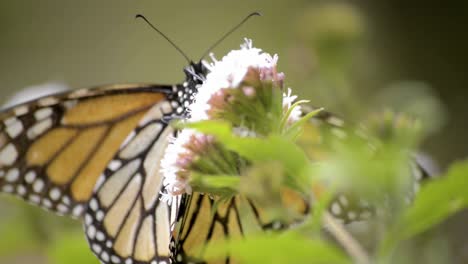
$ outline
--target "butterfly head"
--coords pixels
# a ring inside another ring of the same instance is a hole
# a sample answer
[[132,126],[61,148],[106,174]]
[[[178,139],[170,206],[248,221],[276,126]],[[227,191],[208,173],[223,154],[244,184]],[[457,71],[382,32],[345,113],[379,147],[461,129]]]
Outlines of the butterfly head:
[[[203,61],[196,62],[198,63],[191,62],[188,66],[184,68],[184,72],[186,76],[186,78],[184,84],[184,93],[190,95],[191,99],[197,94],[200,87],[202,86],[206,79],[207,73],[208,75],[209,70],[206,66]],[[192,99],[189,103],[191,104],[193,101]]]
[[208,74],[209,70],[206,66],[202,60],[197,63],[191,61],[188,66],[184,68],[184,72],[186,76],[185,81],[181,84],[174,87],[174,92],[169,96],[169,100],[174,101],[179,106],[176,111],[175,117],[181,118],[185,118],[189,117],[189,112],[188,108],[194,101],[196,95],[206,79],[206,75]]
[[207,73],[209,71],[203,61],[198,61],[200,62],[195,63],[191,61],[189,65],[183,69],[186,75],[186,82],[187,82],[193,85],[200,85],[205,81]]

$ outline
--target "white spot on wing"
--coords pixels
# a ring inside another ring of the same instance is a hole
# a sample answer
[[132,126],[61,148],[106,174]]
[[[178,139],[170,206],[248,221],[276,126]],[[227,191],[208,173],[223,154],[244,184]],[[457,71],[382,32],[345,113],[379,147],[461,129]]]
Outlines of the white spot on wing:
[[64,195],[62,198],[62,200],[63,204],[68,205],[72,204],[71,203],[70,198],[68,196]]
[[4,147],[0,152],[0,165],[6,165],[8,166],[13,164],[16,160],[18,156],[18,153],[16,147],[11,143],[10,143]]
[[92,247],[93,252],[97,253],[95,254],[100,254],[102,250],[101,246],[98,244],[93,244]]
[[68,98],[74,99],[77,98],[81,97],[89,93],[89,89],[79,89],[75,91],[73,91],[73,92],[69,94]]
[[47,198],[42,200],[42,205],[47,208],[51,208],[52,206],[52,202],[48,199]]
[[34,115],[37,121],[42,120],[49,117],[53,113],[52,108],[48,107],[37,110],[34,114]]
[[58,204],[57,207],[57,209],[59,213],[63,213],[63,214],[68,212],[69,210],[69,209],[66,205],[62,204]]
[[103,232],[98,231],[96,234],[96,238],[97,240],[102,242],[103,241],[105,240],[105,236]]
[[94,239],[96,234],[96,229],[94,225],[90,225],[87,230],[87,235],[90,239]]
[[86,214],[85,217],[85,225],[88,226],[92,223],[92,218],[90,214]]
[[28,106],[26,105],[22,105],[24,106],[19,106],[14,108],[13,110],[15,115],[17,116],[21,116],[27,114],[29,110]]
[[111,258],[112,263],[117,264],[121,263],[121,262],[120,258],[114,255],[112,255]]
[[18,185],[17,188],[16,192],[21,196],[24,196],[27,192],[27,190],[25,186],[23,185]]
[[4,120],[5,127],[6,125],[7,127],[19,121],[16,117],[11,117]]
[[11,168],[13,169],[10,169],[7,173],[5,177],[5,180],[8,182],[16,182],[18,180],[19,176],[19,169],[15,168]]
[[30,171],[26,173],[25,177],[25,181],[30,184],[33,182],[34,182],[34,181],[36,177],[36,172],[34,171]]
[[96,212],[96,220],[98,221],[102,221],[104,219],[104,215],[105,216],[103,211],[101,210],[100,210]]
[[29,201],[30,201],[35,204],[38,204],[41,200],[40,196],[35,194],[31,194],[30,196],[29,194]]
[[84,211],[84,207],[81,205],[77,205],[73,208],[72,213],[72,215],[76,217],[79,217],[82,213]]
[[42,179],[37,179],[34,183],[32,189],[33,187],[33,190],[37,193],[38,193],[42,191],[44,186],[44,183]]
[[53,188],[49,193],[50,198],[54,201],[56,201],[60,199],[61,193],[60,189],[56,188]]
[[109,261],[109,257],[108,253],[104,251],[101,255],[101,259],[106,263]]
[[111,170],[115,171],[116,170],[120,168],[122,164],[122,162],[118,160],[111,160],[113,161],[109,162],[108,168]]
[[16,138],[22,132],[24,128],[22,123],[20,120],[16,119],[13,123],[9,124],[6,128],[6,131],[11,138]]
[[55,97],[44,97],[46,98],[42,98],[38,100],[38,105],[41,106],[49,106],[57,104],[59,101],[59,99]]
[[90,202],[89,204],[91,209],[94,211],[98,210],[98,203],[96,199],[94,197]]

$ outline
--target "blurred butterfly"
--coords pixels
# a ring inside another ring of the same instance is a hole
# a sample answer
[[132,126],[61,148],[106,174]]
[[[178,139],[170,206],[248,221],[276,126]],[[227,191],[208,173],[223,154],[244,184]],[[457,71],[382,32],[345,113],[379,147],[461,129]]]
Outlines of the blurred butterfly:
[[[176,198],[170,205],[160,200],[163,192],[159,162],[174,131],[167,123],[174,118],[184,118],[187,114],[186,108],[193,100],[193,96],[202,84],[208,71],[202,62],[196,63],[191,62],[184,70],[186,77],[184,83],[173,85],[134,84],[104,86],[78,90],[44,97],[12,107],[0,113],[0,191],[18,196],[29,202],[61,215],[82,219],[89,244],[102,263],[115,263],[138,264],[204,262],[198,246],[227,237],[242,236],[247,226],[256,226],[260,230],[283,227],[272,219],[263,218],[261,210],[251,200],[238,196],[217,204],[207,196],[197,193]],[[328,125],[336,125],[336,120],[330,116],[320,115],[315,119]],[[302,199],[292,199],[299,202],[298,208],[302,214],[307,214],[309,207]],[[346,207],[352,203],[345,204],[343,198],[339,198],[340,212],[346,212]],[[347,222],[361,218],[350,219],[348,214],[335,214]],[[239,208],[247,208],[247,215],[241,215]],[[224,261],[229,263],[229,256]]]
[[[181,199],[179,211],[173,233],[171,249],[173,263],[213,263],[205,260],[205,251],[210,245],[228,238],[241,238],[247,233],[251,234],[268,230],[275,230],[287,228],[292,224],[300,222],[303,218],[288,223],[282,222],[263,213],[264,209],[252,200],[240,195],[226,201],[218,201],[199,193],[194,193],[190,195],[184,194]],[[330,112],[322,111],[311,119],[304,127],[304,132],[299,141],[312,146],[305,146],[307,153],[312,160],[323,154],[319,138],[328,132],[337,136],[346,134],[344,121]],[[328,212],[339,221],[346,224],[358,221],[368,220],[376,214],[376,208],[369,202],[364,200],[358,195],[347,192],[337,194],[328,205]],[[305,216],[314,208],[303,197],[293,192],[283,193],[283,206],[294,207],[293,213]],[[432,177],[429,170],[416,158],[411,165],[411,171],[414,178],[413,187],[416,189],[407,195],[411,198],[420,184]],[[218,263],[237,263],[235,257],[227,255],[224,259],[217,259]],[[309,108],[304,108],[303,116],[315,109]]]

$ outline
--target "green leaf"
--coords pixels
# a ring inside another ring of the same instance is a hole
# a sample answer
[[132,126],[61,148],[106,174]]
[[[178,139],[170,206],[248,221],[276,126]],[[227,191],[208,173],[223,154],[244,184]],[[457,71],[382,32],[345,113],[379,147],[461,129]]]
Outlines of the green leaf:
[[237,189],[238,186],[240,181],[240,177],[237,175],[222,175],[204,174],[194,173],[193,177],[196,182],[212,187],[216,188],[225,187],[229,187],[233,189]]
[[231,137],[232,126],[228,122],[222,121],[210,120],[206,120],[208,121],[203,121],[192,123],[184,124],[180,124],[179,122],[179,126],[182,125],[184,126],[178,128],[182,128],[186,127],[195,129],[202,133],[211,134],[215,135],[221,138],[230,137]]
[[298,264],[331,263],[335,264],[346,263],[351,263],[349,259],[341,252],[337,249],[325,242],[320,240],[309,239],[292,232],[284,234],[263,234],[236,240],[225,242],[217,242],[209,245],[206,252],[207,259],[222,259],[229,252],[230,256],[236,261],[247,264],[268,263],[274,264],[293,263]]
[[237,153],[248,160],[255,162],[276,161],[282,163],[288,175],[293,175],[302,181],[305,181],[304,175],[304,171],[307,167],[309,162],[303,150],[292,142],[278,135],[274,135],[264,138],[240,137],[233,135],[231,131],[231,127],[228,123],[219,121],[203,121],[192,124],[189,124],[188,127],[193,128],[203,133],[214,135],[218,141],[225,145],[228,149]]
[[412,206],[407,209],[395,226],[391,231],[382,246],[381,253],[384,254],[388,252],[400,241],[404,240],[421,233],[438,224],[457,212],[468,207],[468,161],[453,164],[445,176],[435,179],[423,186],[413,202]]
[[230,197],[236,194],[238,189],[241,178],[237,175],[206,174],[198,173],[193,172],[192,177],[190,184],[192,187],[193,191],[204,193],[209,193],[222,196],[223,197]]

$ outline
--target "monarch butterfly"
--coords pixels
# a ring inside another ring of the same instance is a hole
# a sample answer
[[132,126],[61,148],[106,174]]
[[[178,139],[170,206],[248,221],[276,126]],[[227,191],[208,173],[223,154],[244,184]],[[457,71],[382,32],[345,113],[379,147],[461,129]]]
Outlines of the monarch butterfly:
[[[250,219],[258,222],[259,229],[272,228],[273,223],[260,219],[256,207],[241,197],[237,197],[221,206],[215,208],[212,200],[201,194],[179,198],[170,205],[160,202],[161,181],[158,162],[167,143],[167,138],[174,133],[167,121],[176,116],[185,116],[185,107],[202,83],[207,70],[202,63],[193,63],[185,69],[186,81],[182,84],[172,86],[139,84],[117,85],[80,90],[47,97],[13,107],[0,114],[0,188],[2,192],[14,194],[32,203],[62,215],[84,219],[86,235],[92,250],[103,263],[169,263],[172,256],[174,262],[185,262],[188,255],[197,255],[193,251],[201,236],[208,241],[214,237],[243,235],[238,207],[250,207]],[[362,207],[353,199],[338,198],[331,206],[331,213],[347,222],[358,220],[369,213],[370,207]],[[338,126],[336,117],[325,113],[316,117],[313,121]],[[177,219],[182,223],[170,247],[172,225]],[[347,213],[351,205],[360,210],[356,217],[350,217]],[[308,211],[305,205],[303,211]],[[212,218],[214,207],[216,211]]]
[[[83,219],[86,236],[92,250],[103,263],[185,263],[190,262],[205,263],[196,246],[224,237],[243,236],[244,230],[243,221],[254,221],[259,230],[282,227],[271,219],[265,219],[253,202],[240,196],[215,205],[212,199],[199,193],[177,197],[170,205],[160,200],[164,191],[160,174],[159,162],[170,137],[175,131],[167,124],[170,119],[187,116],[186,107],[193,101],[193,97],[203,83],[208,70],[202,62],[191,63],[185,69],[186,79],[182,84],[172,85],[130,84],[91,88],[45,97],[13,107],[0,114],[0,188],[2,192],[14,194],[32,203],[59,214]],[[331,208],[335,216],[343,218],[345,222],[362,219],[365,215],[360,213],[355,218],[346,213],[345,208],[358,204],[338,198]],[[327,114],[316,116],[315,121],[339,127],[334,116]],[[306,214],[310,208],[304,203],[298,206],[301,213]],[[241,217],[238,208],[247,208],[249,215]],[[341,210],[333,209],[337,203]],[[362,212],[371,210],[364,206]],[[177,229],[172,227],[177,222]]]

